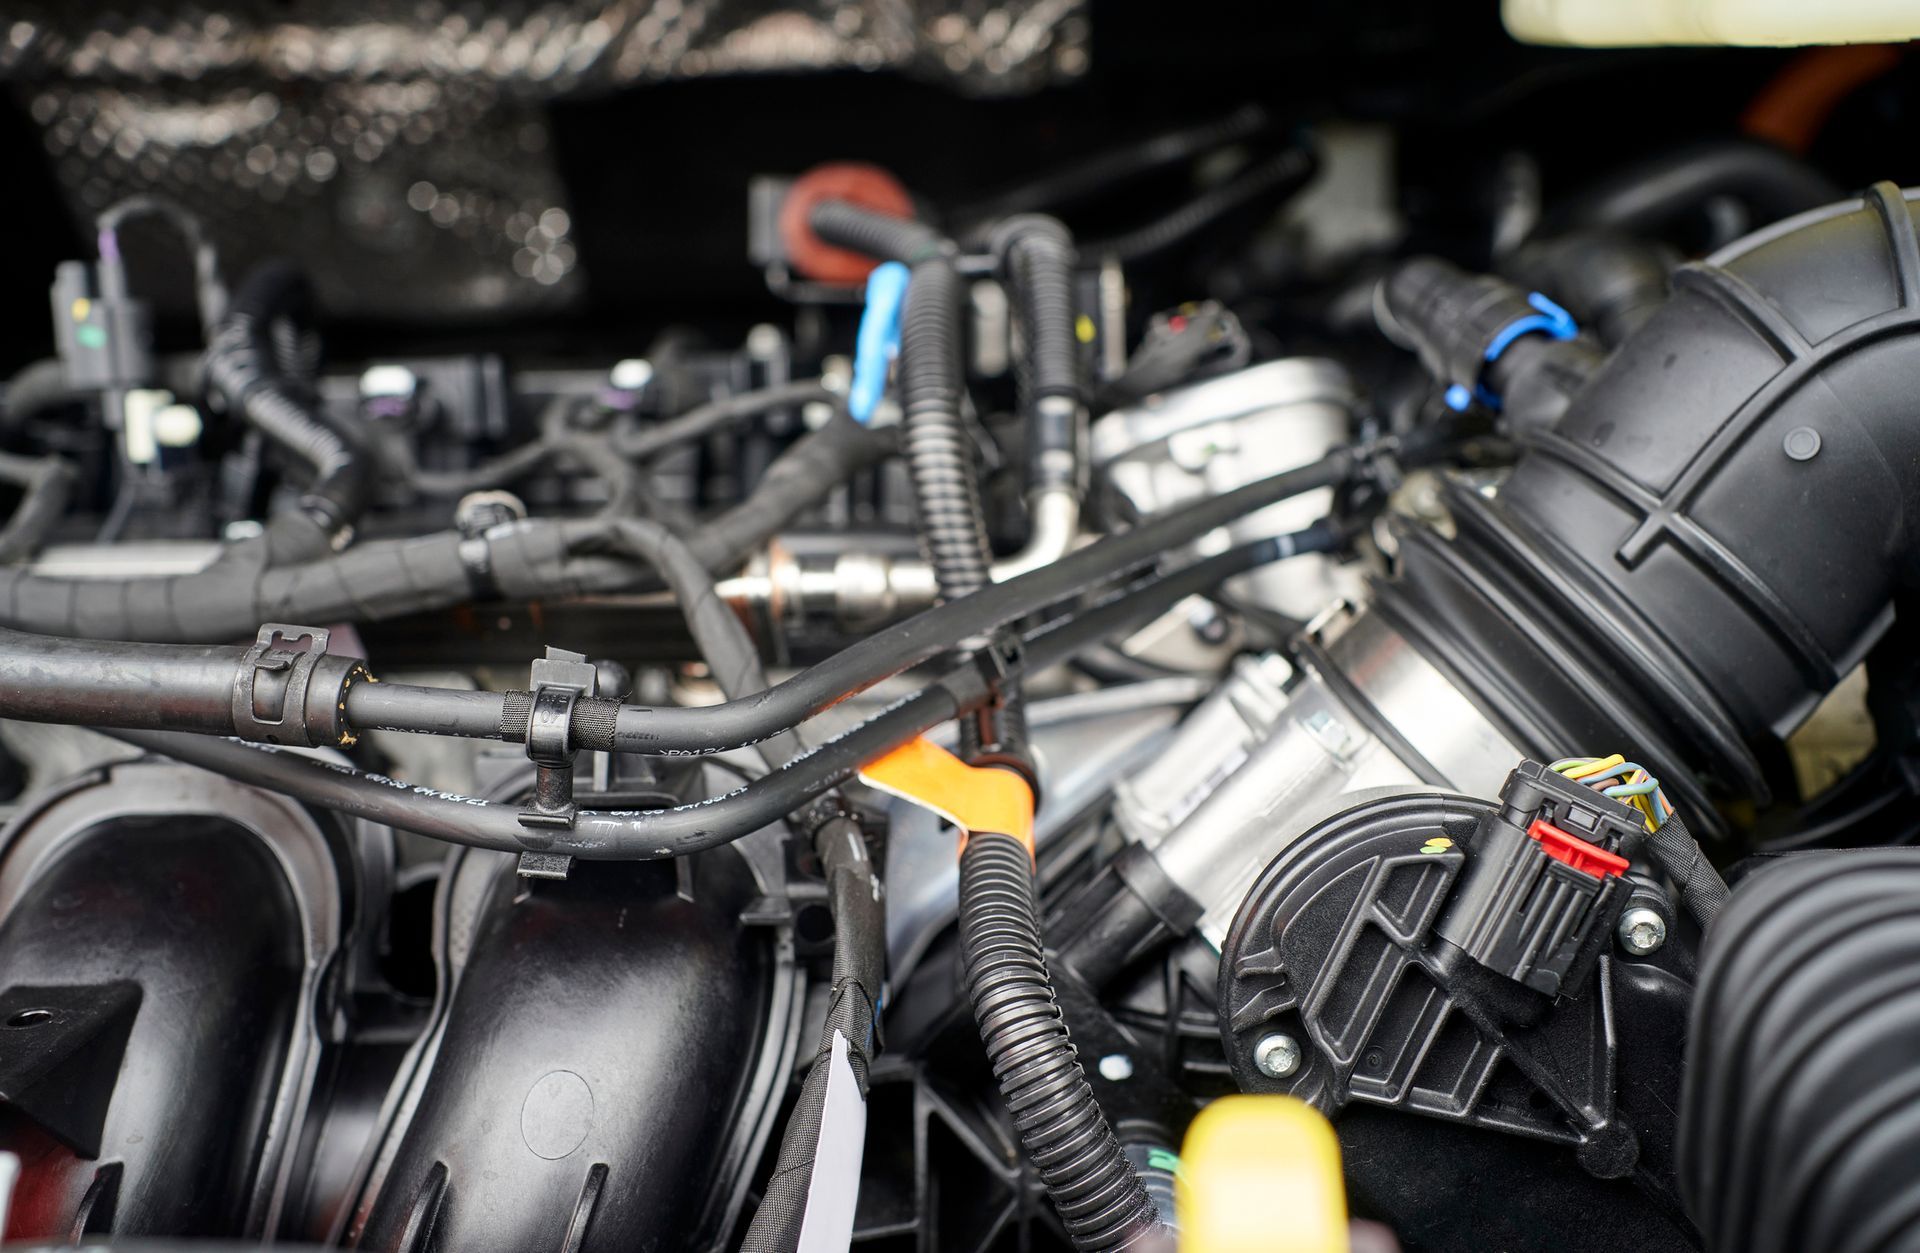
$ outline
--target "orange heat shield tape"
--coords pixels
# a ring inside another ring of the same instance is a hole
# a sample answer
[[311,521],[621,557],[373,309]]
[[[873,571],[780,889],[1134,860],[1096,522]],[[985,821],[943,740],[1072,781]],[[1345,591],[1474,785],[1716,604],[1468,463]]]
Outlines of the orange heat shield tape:
[[1033,853],[1034,796],[1027,783],[1016,774],[997,767],[973,767],[924,737],[918,737],[861,768],[860,777],[866,784],[932,811],[961,829],[963,847],[968,832],[992,832],[1014,836]]

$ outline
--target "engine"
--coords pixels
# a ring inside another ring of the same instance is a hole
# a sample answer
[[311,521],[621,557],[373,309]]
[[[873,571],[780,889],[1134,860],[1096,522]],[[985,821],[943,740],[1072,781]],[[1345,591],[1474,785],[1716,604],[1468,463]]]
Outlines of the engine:
[[[1341,12],[1132,16],[1104,5],[340,4],[303,14],[250,2],[102,15],[29,4],[0,41],[17,205],[0,445],[0,1239],[34,1246],[351,1248],[394,1253],[656,1250],[1880,1250],[1919,1242],[1920,916],[1912,904],[1920,685],[1910,628],[1920,567],[1920,194],[1901,154],[1920,88],[1884,14],[1760,20],[1737,5],[1690,35],[1567,0],[1450,18],[1370,1]],[[1648,72],[1692,79],[1685,98],[1645,100]]]

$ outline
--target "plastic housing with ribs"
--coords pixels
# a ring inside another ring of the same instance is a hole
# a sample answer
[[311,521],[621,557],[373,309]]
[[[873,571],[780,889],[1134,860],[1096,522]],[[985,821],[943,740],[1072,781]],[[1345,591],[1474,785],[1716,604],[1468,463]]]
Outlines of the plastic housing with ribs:
[[[1794,217],[1676,272],[1673,299],[1617,350],[1553,430],[1532,434],[1522,460],[1492,501],[1463,487],[1449,497],[1457,538],[1409,532],[1398,579],[1382,588],[1380,610],[1432,657],[1460,675],[1529,751],[1601,742],[1633,744],[1647,761],[1696,762],[1723,791],[1765,804],[1771,796],[1760,762],[1768,744],[1791,731],[1892,627],[1895,601],[1920,573],[1911,521],[1920,509],[1920,424],[1913,420],[1913,378],[1920,365],[1920,260],[1911,197],[1883,182],[1859,198]],[[1667,778],[1690,814],[1708,815],[1705,797],[1689,779]]]

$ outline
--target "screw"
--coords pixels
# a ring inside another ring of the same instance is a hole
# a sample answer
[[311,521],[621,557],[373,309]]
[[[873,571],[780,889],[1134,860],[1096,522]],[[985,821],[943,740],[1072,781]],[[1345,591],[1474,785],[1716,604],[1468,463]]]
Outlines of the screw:
[[1643,905],[1626,910],[1617,927],[1617,937],[1623,949],[1633,956],[1647,956],[1659,950],[1665,944],[1668,934],[1667,924],[1662,914]]
[[1296,1072],[1301,1064],[1302,1054],[1299,1044],[1290,1036],[1278,1032],[1264,1037],[1256,1045],[1254,1056],[1256,1066],[1263,1075],[1275,1079],[1284,1079]]
[[1132,1077],[1134,1070],[1130,1057],[1123,1053],[1115,1053],[1101,1057],[1098,1063],[1098,1071],[1103,1078],[1112,1082],[1123,1082]]

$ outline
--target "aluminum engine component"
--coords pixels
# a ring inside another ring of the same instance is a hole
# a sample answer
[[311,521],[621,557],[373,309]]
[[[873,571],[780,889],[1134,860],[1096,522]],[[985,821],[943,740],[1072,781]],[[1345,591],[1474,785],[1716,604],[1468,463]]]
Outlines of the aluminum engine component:
[[[1145,515],[1236,487],[1312,461],[1347,442],[1352,421],[1353,384],[1345,368],[1332,360],[1287,357],[1157,395],[1135,408],[1116,411],[1093,424],[1090,443],[1092,465],[1133,509]],[[1298,618],[1311,618],[1333,599],[1358,595],[1360,581],[1328,560],[1282,562],[1236,581],[1256,602]],[[1333,493],[1314,492],[1258,511],[1202,542],[1202,551],[1217,551],[1235,543],[1295,531],[1327,513]]]
[[1249,887],[1268,862],[1316,821],[1369,797],[1422,786],[1442,786],[1477,795],[1494,793],[1520,753],[1468,698],[1377,615],[1342,605],[1313,625],[1298,671],[1276,656],[1239,663],[1224,684],[1186,720],[1164,758],[1116,788],[1115,818],[1124,833],[1150,851],[1160,868],[1202,911],[1197,931],[1217,948]]

